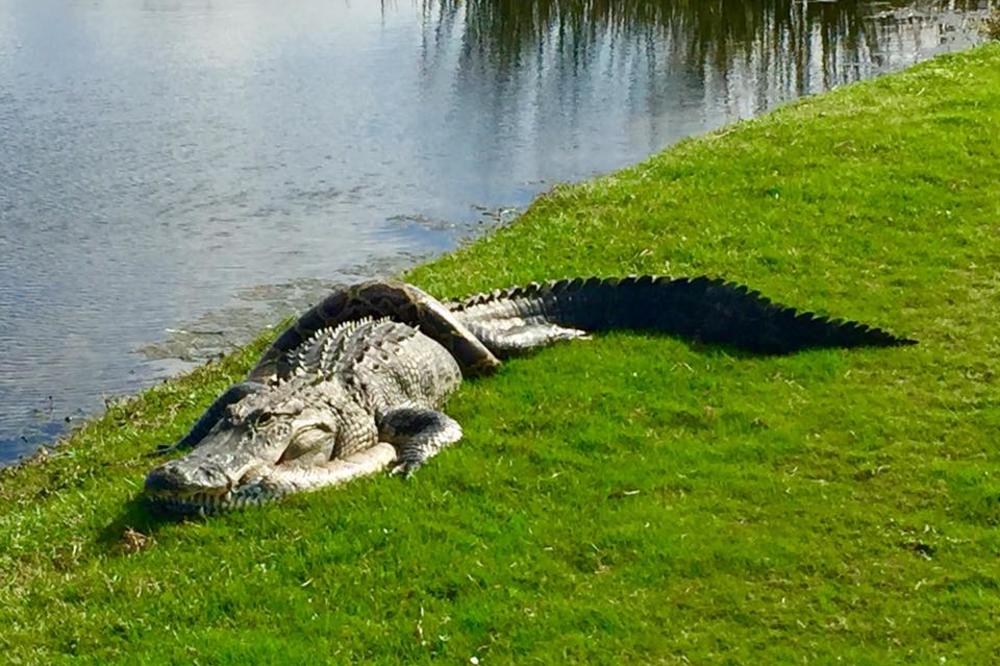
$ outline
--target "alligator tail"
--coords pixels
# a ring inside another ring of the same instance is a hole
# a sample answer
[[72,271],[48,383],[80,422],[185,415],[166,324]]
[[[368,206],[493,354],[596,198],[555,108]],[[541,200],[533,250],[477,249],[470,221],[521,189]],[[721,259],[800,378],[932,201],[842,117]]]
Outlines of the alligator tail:
[[916,341],[896,336],[881,329],[852,321],[834,320],[777,304],[745,286],[705,277],[683,278],[635,276],[623,278],[580,278],[532,284],[477,295],[449,304],[449,308],[493,353],[502,358],[558,340],[579,337],[589,332],[619,329],[662,332],[708,343],[722,344],[757,353],[783,354],[809,348],[870,346],[883,347],[912,344]]

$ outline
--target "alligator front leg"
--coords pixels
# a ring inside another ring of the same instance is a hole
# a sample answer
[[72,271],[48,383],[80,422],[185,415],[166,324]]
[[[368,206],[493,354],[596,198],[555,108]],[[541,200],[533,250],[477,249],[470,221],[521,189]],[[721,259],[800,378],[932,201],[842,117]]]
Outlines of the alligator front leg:
[[462,436],[461,426],[453,419],[442,412],[433,409],[414,407],[402,407],[390,411],[382,417],[379,423],[379,440],[392,444],[395,448],[397,455],[391,474],[409,477],[428,459],[446,447],[460,440]]

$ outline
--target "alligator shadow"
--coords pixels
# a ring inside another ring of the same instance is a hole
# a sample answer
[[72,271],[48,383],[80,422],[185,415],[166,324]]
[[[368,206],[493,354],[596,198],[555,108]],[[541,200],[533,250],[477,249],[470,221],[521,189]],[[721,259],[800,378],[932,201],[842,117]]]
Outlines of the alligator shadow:
[[199,515],[180,515],[159,511],[152,506],[141,493],[140,494],[125,502],[119,515],[101,530],[96,540],[97,544],[105,548],[111,555],[130,555],[150,547],[156,542],[156,534],[166,525],[203,522],[204,517]]

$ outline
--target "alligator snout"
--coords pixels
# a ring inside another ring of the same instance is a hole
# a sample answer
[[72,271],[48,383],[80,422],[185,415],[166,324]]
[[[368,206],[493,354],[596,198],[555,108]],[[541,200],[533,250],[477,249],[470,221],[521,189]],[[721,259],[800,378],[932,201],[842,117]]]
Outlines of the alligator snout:
[[168,462],[152,470],[148,475],[145,482],[145,489],[148,493],[175,495],[193,493],[223,493],[229,490],[231,486],[231,481],[228,475],[217,465],[201,465],[193,467],[184,464],[185,459]]

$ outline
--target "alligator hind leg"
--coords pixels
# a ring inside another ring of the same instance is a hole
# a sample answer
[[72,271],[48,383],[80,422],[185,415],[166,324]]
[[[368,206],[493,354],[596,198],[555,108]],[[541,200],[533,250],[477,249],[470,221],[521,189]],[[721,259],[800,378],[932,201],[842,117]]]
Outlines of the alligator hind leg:
[[397,455],[395,465],[391,471],[393,475],[401,474],[408,477],[428,459],[447,446],[460,440],[462,436],[461,426],[453,419],[442,412],[433,409],[414,407],[401,407],[388,412],[379,422],[379,439],[394,445]]

